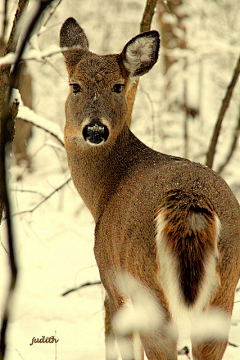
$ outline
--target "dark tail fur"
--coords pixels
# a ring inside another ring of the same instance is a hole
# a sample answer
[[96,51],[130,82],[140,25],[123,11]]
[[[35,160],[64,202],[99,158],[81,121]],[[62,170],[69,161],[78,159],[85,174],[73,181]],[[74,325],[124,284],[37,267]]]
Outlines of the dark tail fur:
[[[179,190],[171,190],[167,195],[161,204],[159,214],[157,215],[158,231],[158,238],[157,245],[159,253],[159,246],[164,248],[166,256],[170,256],[173,268],[175,267],[176,276],[178,279],[178,285],[182,299],[187,307],[194,306],[197,301],[200,297],[200,293],[206,291],[205,297],[211,296],[216,278],[217,268],[217,242],[219,233],[220,223],[212,205],[209,200],[204,195],[200,195],[193,192],[189,193]],[[161,259],[163,256],[163,249],[159,254],[161,253],[159,260],[160,270],[160,277],[168,277],[168,274],[162,274],[161,263]],[[164,281],[171,281],[170,279]]]

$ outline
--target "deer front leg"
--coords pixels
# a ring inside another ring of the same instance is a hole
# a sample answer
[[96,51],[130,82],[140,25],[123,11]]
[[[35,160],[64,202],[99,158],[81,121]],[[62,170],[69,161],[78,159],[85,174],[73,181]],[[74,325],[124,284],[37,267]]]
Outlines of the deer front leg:
[[109,297],[106,292],[104,304],[105,310],[105,336],[106,356],[106,360],[118,360],[118,352],[116,346],[116,342],[117,342],[120,353],[123,360],[144,360],[144,352],[143,347],[141,343],[140,334],[125,334],[119,333],[115,334],[112,323],[112,320],[119,310],[124,303],[122,299],[121,300],[119,296],[118,306],[116,308],[116,303],[115,301],[115,306],[111,306],[110,302]]

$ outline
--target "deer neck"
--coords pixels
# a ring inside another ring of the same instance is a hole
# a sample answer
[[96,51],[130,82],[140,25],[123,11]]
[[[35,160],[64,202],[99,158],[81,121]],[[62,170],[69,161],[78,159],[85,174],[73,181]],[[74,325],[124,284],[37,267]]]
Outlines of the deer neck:
[[94,217],[95,222],[97,222],[107,203],[117,187],[126,175],[129,169],[135,162],[141,149],[147,147],[136,138],[126,125],[118,136],[114,142],[110,142],[100,146],[90,146],[86,149],[81,148],[76,138],[69,138],[65,135],[66,148],[67,152],[68,162],[72,177],[75,186],[80,195]]

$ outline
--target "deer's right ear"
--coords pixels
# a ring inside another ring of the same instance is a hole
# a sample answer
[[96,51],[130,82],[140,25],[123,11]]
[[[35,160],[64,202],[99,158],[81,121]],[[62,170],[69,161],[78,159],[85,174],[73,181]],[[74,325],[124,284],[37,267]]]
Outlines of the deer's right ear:
[[123,63],[125,67],[130,74],[131,77],[138,77],[148,72],[156,62],[158,58],[158,55],[160,43],[159,34],[157,31],[153,30],[154,31],[149,31],[138,35],[129,41],[125,46],[121,54]]
[[68,71],[71,71],[81,59],[81,58],[88,49],[88,41],[83,29],[77,22],[74,18],[70,17],[64,22],[60,31],[60,48],[70,48],[74,47],[74,50],[68,49],[70,50],[63,50],[62,52],[64,56]]

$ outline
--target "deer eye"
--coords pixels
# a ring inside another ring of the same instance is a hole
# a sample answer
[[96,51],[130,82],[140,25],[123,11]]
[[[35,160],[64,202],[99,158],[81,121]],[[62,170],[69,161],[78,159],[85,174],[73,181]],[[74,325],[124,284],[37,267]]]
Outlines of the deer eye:
[[112,89],[113,92],[118,93],[122,93],[122,90],[125,85],[123,84],[115,84]]
[[72,87],[72,92],[75,94],[82,91],[82,90],[79,84],[75,83],[69,85]]

